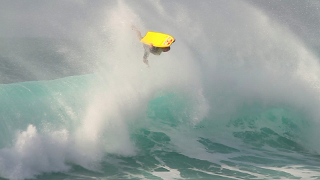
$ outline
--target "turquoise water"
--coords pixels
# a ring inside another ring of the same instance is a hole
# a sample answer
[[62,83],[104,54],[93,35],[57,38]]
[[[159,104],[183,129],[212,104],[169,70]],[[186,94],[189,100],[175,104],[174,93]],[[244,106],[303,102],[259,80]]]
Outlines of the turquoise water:
[[[307,29],[309,21],[320,16],[315,12],[309,20],[309,13],[280,16],[282,12],[257,1],[218,1],[213,2],[179,1],[118,1],[111,2],[59,2],[55,5],[49,3],[37,4],[45,9],[41,12],[27,6],[25,10],[29,16],[28,23],[33,24],[34,14],[43,13],[44,22],[50,22],[56,26],[38,25],[46,30],[34,28],[21,34],[31,38],[7,38],[1,45],[0,61],[2,65],[0,83],[0,179],[138,179],[286,179],[320,179],[319,108],[319,89],[320,69],[319,58],[313,49],[318,45],[308,36],[318,30],[310,29],[307,36],[285,20],[292,19]],[[169,53],[149,57],[150,68],[142,62],[143,48],[131,28],[132,23],[145,34],[148,30],[166,32],[177,38]],[[297,6],[303,13],[309,10],[300,8],[309,3],[296,1],[296,5],[284,1],[276,2],[288,7]],[[69,10],[74,13],[65,14],[60,9]],[[58,16],[51,16],[50,12],[60,12]],[[314,6],[305,7],[314,10],[316,3],[309,2]],[[38,33],[51,38],[37,37]],[[13,24],[20,21],[13,19]]]
[[[7,102],[2,104],[1,147],[1,173],[3,177],[15,179],[25,178],[48,179],[298,179],[319,178],[319,162],[320,156],[315,152],[310,151],[305,145],[302,138],[305,130],[311,126],[304,117],[293,112],[286,108],[266,108],[255,104],[243,106],[239,115],[225,122],[221,122],[213,117],[207,117],[195,125],[189,122],[191,109],[190,100],[180,94],[169,92],[158,92],[150,100],[147,106],[146,115],[128,122],[128,135],[134,149],[132,154],[121,153],[121,149],[116,149],[120,152],[108,153],[108,148],[95,149],[93,154],[81,154],[80,146],[74,147],[77,141],[76,129],[80,127],[85,114],[82,110],[87,108],[88,98],[93,92],[88,88],[104,82],[95,75],[85,75],[50,81],[30,82],[1,85],[2,102]],[[100,143],[108,146],[110,142],[106,141],[103,136],[108,136],[108,133],[99,138]],[[84,162],[71,158],[70,152],[76,154],[76,158],[83,158],[89,162]],[[116,148],[128,148],[126,146]]]

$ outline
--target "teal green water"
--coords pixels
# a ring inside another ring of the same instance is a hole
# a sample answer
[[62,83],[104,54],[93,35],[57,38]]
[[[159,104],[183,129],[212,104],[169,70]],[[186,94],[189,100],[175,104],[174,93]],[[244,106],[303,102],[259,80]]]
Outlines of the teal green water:
[[1,124],[1,147],[5,147],[9,143],[11,143],[17,130],[24,130],[28,124],[33,124],[38,126],[44,125],[49,122],[51,126],[60,126],[73,127],[74,125],[70,119],[70,115],[66,109],[66,107],[70,107],[72,112],[77,112],[73,118],[76,123],[82,115],[80,109],[85,107],[83,107],[86,96],[89,94],[88,89],[91,80],[90,76],[80,76],[78,77],[66,78],[62,80],[58,80],[37,82],[30,82],[0,85],[0,91],[1,95],[0,100],[2,103],[0,104]]
[[[195,126],[188,122],[191,101],[179,94],[160,92],[149,101],[146,116],[139,120],[126,122],[129,126],[128,133],[135,150],[133,155],[121,155],[121,153],[110,153],[106,150],[98,159],[92,162],[87,159],[87,161],[95,166],[85,166],[83,162],[70,158],[70,151],[75,154],[81,151],[81,147],[71,148],[75,142],[71,136],[79,127],[84,116],[83,108],[87,108],[88,99],[92,93],[91,87],[102,82],[94,75],[65,78],[51,81],[17,83],[15,84],[1,85],[1,135],[0,166],[1,177],[13,179],[17,178],[54,179],[303,179],[307,177],[315,179],[320,178],[319,160],[320,156],[305,147],[301,134],[310,126],[303,117],[285,108],[268,108],[244,106],[247,111],[242,111],[238,117],[222,122],[209,116]],[[64,142],[63,138],[54,139],[53,133],[60,129],[66,129],[69,133],[69,141]],[[35,165],[43,161],[48,161],[49,167],[42,169]],[[29,147],[25,147],[25,143],[30,143],[41,150],[35,152]],[[31,124],[37,129],[36,133],[26,128]],[[16,139],[18,131],[21,138]],[[8,150],[17,154],[11,155]],[[7,170],[14,167],[15,171]],[[75,158],[84,158],[80,155]],[[100,137],[101,142],[105,141]],[[59,148],[54,146],[64,146]],[[52,147],[56,151],[51,151]]]

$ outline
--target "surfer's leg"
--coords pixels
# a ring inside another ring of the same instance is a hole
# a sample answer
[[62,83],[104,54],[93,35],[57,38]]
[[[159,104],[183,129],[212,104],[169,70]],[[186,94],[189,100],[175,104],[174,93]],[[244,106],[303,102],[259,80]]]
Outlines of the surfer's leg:
[[143,62],[148,66],[149,66],[148,61],[148,60],[143,58]]
[[149,66],[147,58],[148,58],[149,54],[149,52],[145,50],[143,58],[143,62]]

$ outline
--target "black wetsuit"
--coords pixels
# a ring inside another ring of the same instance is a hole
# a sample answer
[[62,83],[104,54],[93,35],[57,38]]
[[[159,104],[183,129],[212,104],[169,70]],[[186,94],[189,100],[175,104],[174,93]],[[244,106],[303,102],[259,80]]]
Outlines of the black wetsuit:
[[145,50],[143,58],[146,59],[147,59],[150,53],[154,54],[155,55],[160,55],[162,51],[162,49],[158,47],[153,47],[155,46],[150,47],[149,45],[145,44],[143,44],[143,46]]

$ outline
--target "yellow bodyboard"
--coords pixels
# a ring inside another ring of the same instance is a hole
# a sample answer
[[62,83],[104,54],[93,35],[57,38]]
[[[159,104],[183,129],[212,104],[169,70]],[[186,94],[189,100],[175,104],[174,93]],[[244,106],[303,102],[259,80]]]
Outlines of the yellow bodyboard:
[[168,47],[176,40],[173,37],[167,34],[156,32],[149,31],[140,41],[143,43],[150,45],[151,44],[156,47]]

